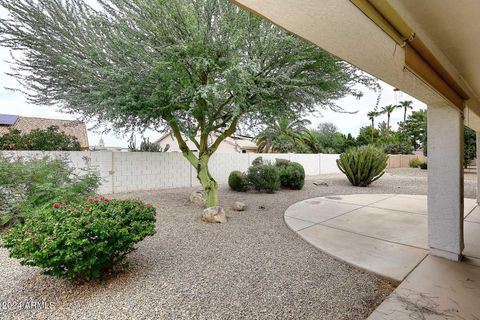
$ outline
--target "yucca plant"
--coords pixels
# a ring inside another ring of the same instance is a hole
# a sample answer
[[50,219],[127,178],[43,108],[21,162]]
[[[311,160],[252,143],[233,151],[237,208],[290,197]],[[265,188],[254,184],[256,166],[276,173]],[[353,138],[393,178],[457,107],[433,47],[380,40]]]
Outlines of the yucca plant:
[[388,157],[382,150],[372,146],[360,146],[362,147],[353,148],[340,155],[340,158],[336,161],[337,165],[341,172],[345,174],[352,185],[356,186],[365,187],[377,180],[384,174],[388,161]]

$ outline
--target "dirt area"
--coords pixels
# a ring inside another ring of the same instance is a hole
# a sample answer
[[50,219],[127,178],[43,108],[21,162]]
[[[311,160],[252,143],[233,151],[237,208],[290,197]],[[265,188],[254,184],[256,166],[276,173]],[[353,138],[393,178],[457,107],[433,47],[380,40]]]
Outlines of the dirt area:
[[[353,188],[343,176],[333,175],[309,178],[301,191],[283,190],[274,194],[233,192],[223,185],[220,191],[221,205],[226,209],[228,223],[214,225],[203,223],[199,217],[202,209],[188,202],[189,193],[199,188],[187,188],[114,195],[118,198],[139,198],[153,204],[157,210],[157,234],[143,241],[130,257],[131,269],[119,274],[105,282],[76,286],[66,281],[41,275],[39,269],[21,266],[16,260],[8,258],[8,251],[0,248],[0,318],[5,319],[362,319],[369,315],[394,288],[389,282],[341,262],[309,245],[286,226],[283,217],[286,208],[297,201],[325,195],[360,193],[396,193],[425,194],[427,190],[426,173],[413,169],[392,169],[381,179],[368,188]],[[7,310],[6,306],[25,301],[48,302],[50,309]],[[475,181],[466,180],[465,191],[467,197],[475,197]],[[248,205],[246,212],[237,212],[230,209],[234,201],[242,201]],[[313,183],[324,182],[329,186],[318,186]]]

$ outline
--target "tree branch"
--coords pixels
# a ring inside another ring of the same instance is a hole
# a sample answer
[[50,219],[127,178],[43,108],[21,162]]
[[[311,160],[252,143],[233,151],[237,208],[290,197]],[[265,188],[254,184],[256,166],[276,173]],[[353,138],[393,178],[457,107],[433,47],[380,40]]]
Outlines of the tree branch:
[[179,128],[173,117],[173,116],[167,118],[166,120],[167,122],[170,126],[174,135],[177,140],[179,147],[183,154],[187,159],[193,166],[197,166],[198,164],[198,159],[194,154],[188,147],[188,146],[182,136]]
[[240,118],[240,115],[238,115],[233,118],[232,122],[227,130],[219,136],[208,150],[207,155],[211,155],[216,151],[219,146],[226,138],[231,136],[236,130],[237,125]]

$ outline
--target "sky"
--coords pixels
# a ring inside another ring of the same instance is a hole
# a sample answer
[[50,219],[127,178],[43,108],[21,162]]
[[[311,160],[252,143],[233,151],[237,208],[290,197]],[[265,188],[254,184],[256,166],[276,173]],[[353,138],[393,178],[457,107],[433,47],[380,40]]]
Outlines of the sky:
[[[76,119],[75,115],[67,114],[60,112],[55,106],[41,106],[29,104],[24,96],[21,92],[8,90],[7,88],[21,88],[13,77],[6,75],[10,68],[9,60],[11,61],[9,50],[0,46],[0,114],[13,114],[22,116],[39,117],[59,119]],[[365,94],[361,99],[357,99],[351,96],[338,100],[337,104],[345,110],[351,112],[357,112],[353,114],[332,112],[331,110],[323,110],[319,108],[317,113],[308,117],[312,124],[312,128],[315,128],[319,123],[326,122],[334,123],[342,133],[356,136],[362,126],[366,126],[370,124],[367,115],[369,111],[373,110],[377,102],[378,93],[359,86],[359,88]],[[127,147],[130,136],[118,136],[112,133],[105,134],[91,129],[95,123],[87,123],[89,144],[93,146],[98,144],[100,138],[103,138],[105,146],[118,147]],[[396,104],[400,101],[405,100],[413,100],[413,110],[425,109],[426,105],[404,93],[396,96],[394,92],[394,88],[386,83],[379,81],[382,89],[379,107],[391,104]],[[391,125],[395,130],[397,127],[397,122],[403,120],[403,110],[397,109],[392,115],[391,120]],[[146,131],[145,137],[153,141],[159,138],[162,134],[150,131]],[[375,121],[378,123],[382,121],[386,121],[386,115],[382,115]],[[5,16],[5,12],[0,12],[0,16]],[[92,0],[88,0],[89,4],[94,4]]]

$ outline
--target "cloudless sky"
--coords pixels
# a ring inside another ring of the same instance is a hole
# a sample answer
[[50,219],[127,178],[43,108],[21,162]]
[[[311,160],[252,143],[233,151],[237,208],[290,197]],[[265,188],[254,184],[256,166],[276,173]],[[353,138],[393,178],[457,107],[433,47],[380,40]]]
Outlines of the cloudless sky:
[[[76,119],[75,115],[61,113],[57,108],[50,106],[40,106],[28,104],[24,96],[21,92],[8,90],[5,88],[20,88],[15,79],[5,74],[10,69],[10,54],[8,49],[0,47],[0,113],[7,114],[14,114],[22,116],[41,117],[59,119]],[[378,93],[359,87],[364,92],[364,96],[360,100],[350,96],[337,101],[337,104],[349,112],[357,112],[353,114],[332,112],[331,110],[323,110],[319,108],[319,113],[307,117],[312,123],[312,127],[316,127],[320,122],[331,122],[335,124],[341,132],[346,134],[350,133],[355,137],[358,133],[360,128],[370,124],[366,114],[374,108],[377,102]],[[391,104],[395,104],[399,101],[412,99],[414,110],[425,109],[426,105],[404,93],[399,97],[395,97],[394,88],[381,81],[382,92],[379,107]],[[106,146],[113,146],[124,147],[128,146],[128,142],[129,136],[117,136],[112,133],[104,134],[90,130],[88,132],[89,143],[91,146],[96,145],[102,136]],[[396,128],[397,122],[403,120],[403,111],[398,109],[392,114],[391,123],[393,128]],[[149,131],[144,134],[152,141],[160,137],[159,133]],[[376,120],[376,124],[382,121],[386,121],[386,115],[382,115]],[[87,123],[87,128],[93,127],[94,123]],[[5,16],[4,10],[0,15]],[[92,4],[93,0],[87,0]]]

